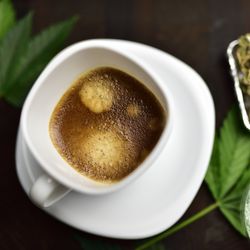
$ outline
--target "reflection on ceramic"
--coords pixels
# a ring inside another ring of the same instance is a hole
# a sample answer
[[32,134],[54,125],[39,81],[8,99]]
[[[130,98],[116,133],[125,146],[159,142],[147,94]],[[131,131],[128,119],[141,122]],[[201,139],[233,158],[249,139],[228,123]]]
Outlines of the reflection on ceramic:
[[[167,84],[173,98],[174,127],[168,143],[164,149],[163,156],[154,167],[150,168],[135,182],[131,183],[119,191],[101,196],[93,196],[72,192],[57,203],[43,210],[61,221],[74,227],[95,234],[114,238],[133,239],[148,237],[161,232],[175,223],[185,212],[198,191],[206,172],[213,144],[215,124],[215,116],[212,98],[204,82],[196,72],[182,62],[168,54],[148,46],[126,41],[114,40],[91,40],[83,43],[87,46],[91,44],[100,44],[123,51],[127,51],[142,60],[152,68]],[[29,151],[26,144],[22,139],[21,132],[17,141],[16,160],[19,179],[26,193],[28,193],[35,179],[43,172]]]

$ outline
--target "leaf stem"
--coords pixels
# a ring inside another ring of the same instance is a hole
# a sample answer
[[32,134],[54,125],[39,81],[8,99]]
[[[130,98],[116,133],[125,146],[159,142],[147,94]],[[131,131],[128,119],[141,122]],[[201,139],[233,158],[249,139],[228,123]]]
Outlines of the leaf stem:
[[203,209],[197,213],[185,220],[179,223],[172,227],[168,230],[156,236],[151,238],[147,241],[141,245],[136,248],[135,250],[141,250],[146,249],[159,241],[169,236],[187,226],[192,223],[201,218],[215,209],[219,206],[218,202],[216,202]]

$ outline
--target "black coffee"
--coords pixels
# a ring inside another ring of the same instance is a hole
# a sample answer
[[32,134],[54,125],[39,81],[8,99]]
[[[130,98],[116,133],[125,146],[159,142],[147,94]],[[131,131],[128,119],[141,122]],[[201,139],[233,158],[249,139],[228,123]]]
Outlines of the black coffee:
[[129,174],[144,160],[154,147],[158,140],[161,134],[166,121],[165,113],[161,105],[154,95],[141,83],[136,79],[128,74],[117,69],[106,67],[100,67],[92,70],[82,75],[66,92],[62,97],[55,108],[51,117],[49,128],[51,139],[57,150],[66,161],[79,172],[88,177],[97,181],[109,183],[115,182],[120,180]]

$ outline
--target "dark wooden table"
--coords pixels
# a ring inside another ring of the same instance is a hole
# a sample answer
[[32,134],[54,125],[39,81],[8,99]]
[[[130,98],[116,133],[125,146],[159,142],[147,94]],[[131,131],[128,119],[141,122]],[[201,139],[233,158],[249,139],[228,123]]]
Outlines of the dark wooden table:
[[[71,0],[15,0],[14,3],[17,10],[17,16],[21,17],[31,10],[35,10],[34,32],[38,31],[52,23],[77,14],[81,16],[67,44],[91,38],[116,38],[137,41],[154,46],[179,58],[197,70],[205,80],[213,96],[216,108],[217,127],[220,125],[226,113],[235,100],[231,80],[228,73],[228,67],[225,56],[225,51],[228,43],[240,35],[250,31],[250,0],[227,1],[207,0],[192,0],[188,1],[176,0],[172,1],[168,0]],[[0,249],[37,249],[69,249],[74,250],[82,248],[74,237],[77,233],[89,239],[96,240],[101,239],[105,242],[118,243],[126,249],[133,249],[134,241],[122,241],[107,239],[90,235],[76,230],[52,218],[33,205],[24,193],[17,179],[14,159],[16,134],[19,121],[20,111],[8,105],[4,101],[0,101],[0,150],[1,154],[0,183],[1,196],[0,209],[1,214],[0,227]],[[212,249],[242,250],[250,248],[249,241],[239,235],[228,223],[218,211],[214,211],[202,219],[163,241],[166,248],[171,250]],[[212,199],[205,184],[203,184],[198,194],[184,217],[188,217],[211,203]]]

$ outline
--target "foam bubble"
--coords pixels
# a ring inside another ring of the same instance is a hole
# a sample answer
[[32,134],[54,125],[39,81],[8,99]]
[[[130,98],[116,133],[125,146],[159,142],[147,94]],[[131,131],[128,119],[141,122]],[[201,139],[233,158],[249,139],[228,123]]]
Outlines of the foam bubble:
[[141,112],[140,109],[139,105],[135,104],[130,104],[127,106],[127,110],[126,108],[127,113],[131,118],[135,118],[139,116]]
[[110,110],[111,106],[112,107],[114,96],[113,92],[109,85],[105,82],[101,81],[89,81],[83,85],[79,93],[82,103],[89,109],[93,112],[95,113],[99,113]]

